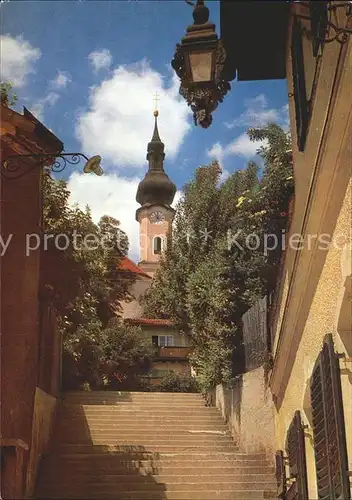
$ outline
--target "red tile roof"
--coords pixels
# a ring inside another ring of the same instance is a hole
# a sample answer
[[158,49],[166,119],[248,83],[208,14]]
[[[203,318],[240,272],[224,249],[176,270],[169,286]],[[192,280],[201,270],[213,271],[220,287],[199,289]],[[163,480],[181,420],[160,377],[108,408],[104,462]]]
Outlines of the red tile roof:
[[171,326],[174,324],[173,321],[165,319],[144,318],[130,318],[125,320],[127,321],[134,324],[144,325],[159,326]]
[[152,280],[151,276],[146,273],[137,265],[130,259],[128,257],[124,257],[120,263],[119,267],[118,269],[122,271],[128,271],[138,275],[146,277]]

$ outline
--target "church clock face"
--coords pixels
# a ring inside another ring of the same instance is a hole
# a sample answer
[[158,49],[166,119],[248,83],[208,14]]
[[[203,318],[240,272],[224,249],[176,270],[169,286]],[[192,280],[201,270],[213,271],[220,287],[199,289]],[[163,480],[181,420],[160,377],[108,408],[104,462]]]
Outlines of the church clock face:
[[152,224],[160,224],[164,222],[165,221],[165,217],[163,213],[160,211],[155,211],[150,214],[149,219]]

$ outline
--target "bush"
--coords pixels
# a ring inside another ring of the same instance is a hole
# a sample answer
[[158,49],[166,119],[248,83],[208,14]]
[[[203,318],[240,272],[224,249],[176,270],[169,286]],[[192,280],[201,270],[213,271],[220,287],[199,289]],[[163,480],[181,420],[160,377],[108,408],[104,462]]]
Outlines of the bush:
[[102,329],[98,323],[91,323],[85,327],[79,327],[76,332],[76,338],[70,337],[64,341],[63,364],[63,388],[68,389],[77,389],[87,382],[91,389],[131,390],[144,390],[146,384],[142,378],[150,371],[154,349],[143,336],[140,328],[125,324],[121,320],[117,319],[111,322],[107,328]]
[[169,372],[162,380],[159,390],[162,392],[178,392],[195,393],[200,392],[199,386],[195,378],[191,376],[185,375],[181,375],[173,372]]

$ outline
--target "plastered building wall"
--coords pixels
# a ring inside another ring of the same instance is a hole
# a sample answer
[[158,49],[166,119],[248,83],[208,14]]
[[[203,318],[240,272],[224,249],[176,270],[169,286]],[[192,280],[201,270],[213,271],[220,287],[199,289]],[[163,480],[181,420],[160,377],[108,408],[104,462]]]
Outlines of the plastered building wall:
[[[325,44],[321,57],[313,58],[310,39],[303,42],[305,75],[308,96],[311,100],[311,113],[306,144],[303,152],[299,152],[297,148],[295,107],[293,97],[289,97],[289,108],[292,134],[295,183],[295,203],[292,222],[287,239],[295,233],[303,236],[304,240],[301,250],[287,246],[273,325],[274,331],[274,367],[271,375],[270,384],[276,406],[275,418],[276,436],[276,449],[284,449],[287,432],[295,411],[300,410],[308,427],[306,434],[306,446],[309,498],[317,498],[315,465],[311,425],[310,400],[310,379],[315,362],[320,352],[325,334],[332,333],[337,351],[351,357],[352,332],[351,327],[351,240],[352,209],[351,205],[352,141],[352,110],[350,94],[352,78],[352,42]],[[340,362],[349,469],[352,470],[352,365],[341,358]],[[292,67],[289,36],[287,58],[288,96],[293,95]],[[347,21],[343,10],[338,10],[336,22],[341,26]],[[317,237],[325,234],[329,245],[324,245]]]

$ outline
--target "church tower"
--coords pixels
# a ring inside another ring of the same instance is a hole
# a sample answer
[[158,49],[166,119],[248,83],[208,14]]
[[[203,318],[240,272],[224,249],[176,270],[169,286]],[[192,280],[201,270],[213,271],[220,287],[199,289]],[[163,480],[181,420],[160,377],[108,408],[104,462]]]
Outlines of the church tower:
[[158,119],[158,110],[154,111],[155,122],[153,135],[151,141],[148,145],[147,154],[147,159],[149,163],[148,171],[143,180],[139,183],[136,198],[137,202],[142,206],[136,211],[136,219],[139,223],[140,227],[140,259],[139,266],[149,275],[153,276],[159,266],[160,255],[166,247],[167,235],[171,233],[172,220],[175,212],[171,205],[175,196],[176,188],[175,184],[170,180],[164,169],[163,164],[165,156],[164,149],[164,145],[161,141],[158,130],[157,117]]

